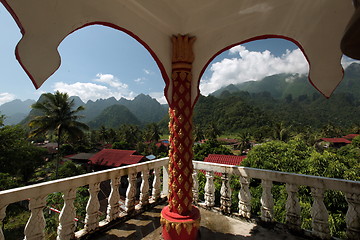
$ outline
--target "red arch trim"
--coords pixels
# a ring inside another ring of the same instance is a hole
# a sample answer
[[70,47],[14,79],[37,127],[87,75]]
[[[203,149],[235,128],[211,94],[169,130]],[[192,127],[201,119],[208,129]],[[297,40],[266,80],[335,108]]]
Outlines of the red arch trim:
[[[113,28],[114,29],[119,30],[127,34],[132,37],[139,42],[142,46],[146,48],[147,50],[151,55],[155,61],[160,70],[162,76],[165,82],[165,86],[164,93],[165,98],[167,94],[165,94],[167,92],[169,85],[170,82],[164,66],[153,50],[152,50],[148,44],[135,34],[132,32],[126,29],[111,23],[98,21],[93,21],[95,22],[91,22],[87,23],[71,32],[64,37],[65,38],[72,33],[78,30],[88,26],[95,25],[101,25]],[[25,29],[24,29],[22,24],[18,17],[14,11],[7,2],[6,0],[0,0],[8,11],[10,13],[17,24],[23,36],[24,36],[25,32]],[[16,47],[15,51],[16,59],[18,60],[20,64],[31,80],[36,89],[40,88],[39,87],[35,81],[33,76],[31,74],[26,68],[23,64],[20,57],[18,53],[18,47]],[[51,74],[52,75],[56,70]],[[170,42],[170,37],[169,40]]]

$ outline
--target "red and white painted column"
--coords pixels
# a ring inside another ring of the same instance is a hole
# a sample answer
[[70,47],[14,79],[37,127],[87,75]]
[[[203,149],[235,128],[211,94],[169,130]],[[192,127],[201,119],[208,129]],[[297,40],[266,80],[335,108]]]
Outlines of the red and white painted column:
[[192,191],[193,181],[192,179],[193,167],[192,161],[193,157],[193,152],[192,147],[194,142],[192,132],[193,126],[192,122],[193,108],[193,104],[191,96],[192,68],[192,64],[194,57],[192,48],[195,38],[193,37],[177,35],[172,37],[173,50],[172,65],[172,77],[171,75],[172,86],[169,99],[169,110],[170,120],[169,124],[170,134],[169,171],[169,205],[164,208],[161,213],[161,222],[163,230],[162,232],[164,240],[187,239],[197,239],[198,231],[200,224],[200,213],[197,207],[192,205],[193,199]]

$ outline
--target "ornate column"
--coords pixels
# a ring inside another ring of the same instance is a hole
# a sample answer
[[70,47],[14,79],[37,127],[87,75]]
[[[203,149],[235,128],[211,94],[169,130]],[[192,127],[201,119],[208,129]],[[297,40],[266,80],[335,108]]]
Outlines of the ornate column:
[[161,217],[161,222],[163,230],[163,237],[165,240],[184,239],[196,239],[200,222],[200,214],[198,209],[192,205],[193,199],[192,191],[193,181],[192,177],[193,169],[192,160],[193,156],[192,145],[193,147],[192,124],[193,103],[191,99],[192,63],[194,59],[192,48],[195,38],[193,37],[177,35],[172,37],[173,50],[172,63],[172,74],[171,78],[172,84],[172,90],[168,97],[169,103],[169,110],[170,120],[169,124],[170,134],[169,169],[169,205],[162,210]]

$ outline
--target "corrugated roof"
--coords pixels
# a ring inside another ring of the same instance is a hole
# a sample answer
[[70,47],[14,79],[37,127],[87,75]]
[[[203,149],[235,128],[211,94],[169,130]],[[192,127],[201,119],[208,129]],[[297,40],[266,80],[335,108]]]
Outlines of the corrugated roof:
[[78,154],[73,154],[65,156],[64,158],[68,158],[72,160],[81,160],[90,159],[93,155],[94,157],[95,153],[76,153]]
[[140,155],[133,155],[137,152],[134,150],[128,150],[108,149],[104,149],[97,153],[89,159],[89,164],[96,165],[98,165],[110,167],[119,167],[125,165],[135,164],[140,162],[140,161],[144,159],[144,156]]
[[345,136],[342,137],[349,140],[351,140],[356,137],[360,135],[360,134],[349,134]]
[[333,143],[345,143],[347,144],[352,142],[344,138],[321,138],[322,141]]
[[209,154],[204,160],[204,162],[209,162],[222,164],[233,165],[240,165],[242,161],[247,157],[245,156],[225,155],[215,154]]

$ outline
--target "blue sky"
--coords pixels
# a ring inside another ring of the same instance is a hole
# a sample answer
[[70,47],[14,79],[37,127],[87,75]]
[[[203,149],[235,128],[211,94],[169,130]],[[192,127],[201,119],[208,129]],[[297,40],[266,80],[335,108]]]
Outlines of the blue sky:
[[[59,50],[62,60],[61,67],[36,91],[31,81],[16,60],[14,52],[16,45],[21,38],[21,34],[16,24],[4,7],[0,3],[0,79],[1,83],[0,96],[0,105],[14,99],[37,99],[44,92],[53,92],[57,90],[67,92],[71,95],[77,95],[84,101],[112,97],[118,98],[123,97],[130,99],[141,93],[148,94],[164,103],[163,91],[165,85],[155,61],[143,46],[126,34],[116,30],[102,26],[93,26],[82,29],[68,36],[59,46]],[[201,93],[205,95],[231,83],[238,83],[250,80],[259,80],[266,76],[281,72],[307,74],[307,64],[300,50],[291,42],[279,39],[269,39],[248,43],[234,48],[217,56],[209,66],[201,80]]]

